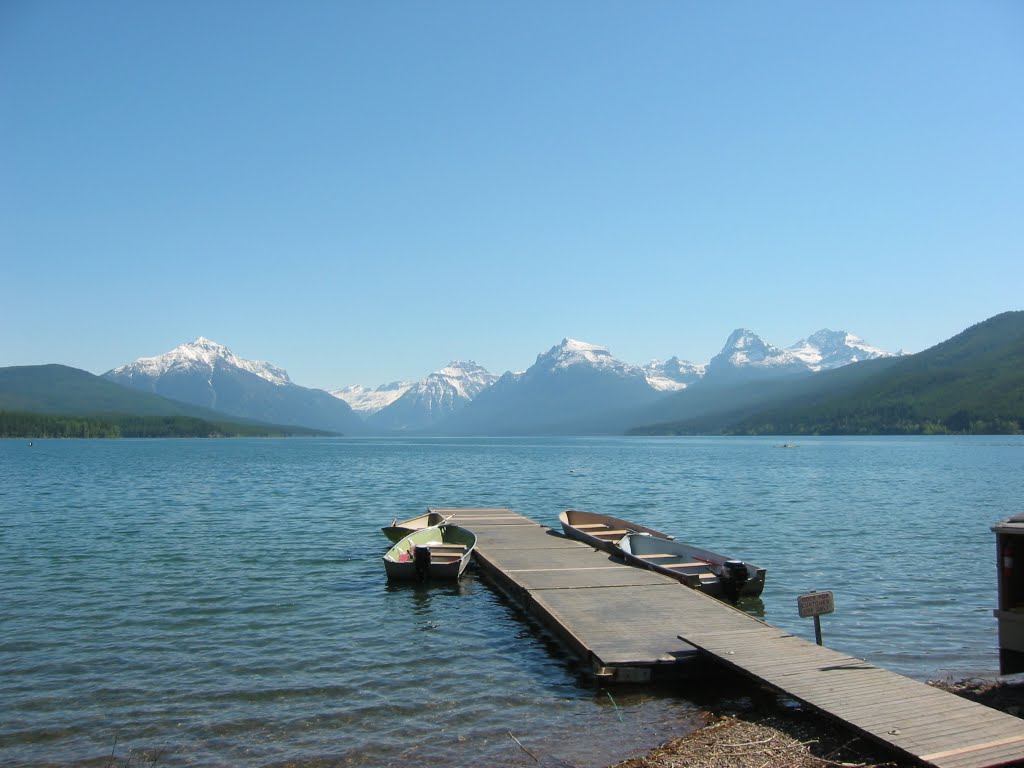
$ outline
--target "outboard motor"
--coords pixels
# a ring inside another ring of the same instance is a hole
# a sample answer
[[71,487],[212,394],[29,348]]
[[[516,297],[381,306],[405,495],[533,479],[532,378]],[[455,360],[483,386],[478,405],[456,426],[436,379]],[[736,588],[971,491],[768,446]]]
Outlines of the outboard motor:
[[728,560],[724,562],[722,572],[720,576],[724,593],[728,600],[734,604],[738,602],[742,590],[749,577],[747,567],[744,562],[737,560]]
[[413,552],[413,560],[416,574],[419,581],[425,581],[429,575],[431,556],[430,548],[425,546],[415,546]]

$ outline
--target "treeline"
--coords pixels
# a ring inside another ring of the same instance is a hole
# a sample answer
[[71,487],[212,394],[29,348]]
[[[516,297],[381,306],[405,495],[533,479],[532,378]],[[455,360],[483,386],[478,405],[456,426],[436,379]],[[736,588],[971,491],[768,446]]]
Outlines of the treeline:
[[295,433],[262,425],[250,425],[231,422],[217,422],[186,416],[75,416],[20,412],[0,411],[0,438],[146,438],[169,437],[268,437],[289,436]]
[[784,414],[765,414],[723,430],[724,434],[743,435],[915,435],[1024,434],[1024,415],[1001,415],[983,411],[973,413],[963,408],[945,417],[924,413],[908,404],[888,407],[841,409],[820,409],[787,418]]
[[99,418],[62,416],[30,413],[0,411],[0,438],[108,438],[121,436],[119,426],[111,421]]

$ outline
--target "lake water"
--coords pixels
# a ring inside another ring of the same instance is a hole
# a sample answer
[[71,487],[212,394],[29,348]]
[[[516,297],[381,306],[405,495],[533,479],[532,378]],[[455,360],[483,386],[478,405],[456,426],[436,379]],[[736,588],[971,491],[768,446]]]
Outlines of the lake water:
[[379,558],[386,546],[378,527],[435,506],[506,506],[554,527],[563,508],[580,508],[630,518],[769,569],[763,600],[766,620],[811,640],[814,623],[797,618],[796,595],[819,588],[835,591],[836,613],[822,618],[825,644],[918,679],[996,673],[995,549],[991,523],[1021,510],[1024,439],[1012,437],[800,439],[798,449],[779,449],[779,438],[412,439],[0,441],[0,764],[25,766],[118,764],[283,766],[536,765],[510,734],[536,755],[583,767],[607,765],[685,729],[697,706],[687,687],[595,690],[569,656],[471,572],[455,588],[388,587]]

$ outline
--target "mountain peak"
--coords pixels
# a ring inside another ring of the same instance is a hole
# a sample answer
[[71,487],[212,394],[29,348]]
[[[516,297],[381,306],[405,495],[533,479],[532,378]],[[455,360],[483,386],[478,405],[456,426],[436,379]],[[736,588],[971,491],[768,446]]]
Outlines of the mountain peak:
[[480,374],[489,375],[486,369],[472,360],[464,361],[453,360],[443,368],[430,375],[439,376],[444,376],[454,378],[462,378],[475,376]]
[[757,348],[771,346],[760,336],[751,330],[744,328],[737,328],[731,333],[726,342],[724,349],[730,349]]
[[566,337],[562,339],[559,347],[567,351],[584,352],[608,352],[607,348],[591,344],[586,342]]
[[463,408],[484,390],[491,386],[498,378],[474,361],[454,361],[410,386],[390,403],[372,413],[367,412],[371,424],[378,428],[403,431],[429,429]]
[[238,357],[222,344],[201,336],[190,342],[182,343],[169,352],[155,357],[144,357],[112,371],[115,375],[132,377],[138,375],[150,377],[158,377],[170,372],[212,371],[219,363],[242,369],[279,386],[290,384],[290,378],[285,370],[262,361],[253,361]]
[[790,347],[787,351],[805,363],[810,369],[815,371],[832,369],[863,360],[893,356],[890,352],[866,344],[863,339],[845,331],[833,331],[829,329],[821,329]]
[[566,337],[557,345],[537,357],[537,363],[543,363],[554,368],[566,368],[577,365],[588,365],[600,367],[611,367],[622,364],[613,357],[608,348]]
[[729,337],[721,352],[710,361],[707,368],[707,373],[718,375],[727,374],[732,375],[742,370],[755,375],[794,373],[808,370],[804,362],[794,355],[771,344],[749,329],[738,328]]
[[154,358],[140,358],[146,360],[172,359],[171,357],[183,360],[193,360],[199,362],[212,363],[218,359],[228,361],[235,357],[231,351],[224,345],[201,336],[193,341],[182,343],[169,352]]
[[431,374],[413,386],[411,390],[417,390],[421,394],[428,393],[434,397],[453,397],[457,400],[471,401],[481,391],[496,381],[498,377],[473,361],[451,361],[447,366]]
[[675,391],[683,389],[703,378],[706,366],[682,360],[676,356],[674,356],[663,363],[659,360],[653,360],[643,368],[651,387],[659,391]]
[[784,351],[774,346],[752,331],[744,328],[737,328],[729,337],[720,355],[727,355],[734,364],[753,364],[766,361],[771,358],[779,357]]

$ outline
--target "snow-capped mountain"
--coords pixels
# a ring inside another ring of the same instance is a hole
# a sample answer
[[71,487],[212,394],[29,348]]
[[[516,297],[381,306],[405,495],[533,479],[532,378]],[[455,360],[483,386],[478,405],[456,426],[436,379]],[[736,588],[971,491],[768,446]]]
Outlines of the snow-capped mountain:
[[674,356],[663,363],[656,359],[643,368],[649,384],[656,390],[669,392],[681,390],[701,380],[705,373],[706,366],[685,361]]
[[148,381],[172,373],[193,373],[210,374],[220,365],[237,368],[248,372],[279,386],[292,383],[286,371],[263,361],[253,361],[240,358],[223,345],[200,336],[194,342],[184,343],[162,355],[154,357],[144,357],[108,372],[107,378],[115,378],[124,384],[137,376]]
[[535,364],[522,373],[507,373],[481,393],[445,426],[451,432],[479,434],[576,434],[617,432],[629,424],[623,419],[623,414],[665,396],[649,384],[645,370],[615,358],[607,348],[567,338],[537,357]]
[[891,355],[847,332],[823,329],[783,350],[749,330],[740,328],[731,334],[721,352],[704,365],[673,357],[640,367],[615,358],[607,347],[567,338],[539,355],[528,370],[496,377],[474,362],[455,362],[415,383],[393,382],[373,389],[357,385],[328,393],[295,385],[284,370],[269,363],[240,358],[223,345],[201,337],[159,356],[142,358],[105,374],[106,379],[240,417],[281,424],[292,424],[345,433],[401,431],[464,434],[581,434],[612,433],[635,425],[640,411],[648,413],[666,398],[690,395],[680,390],[691,390],[705,399],[736,384],[795,375],[809,375],[862,360]]
[[788,348],[788,352],[802,361],[813,371],[828,370],[863,360],[885,357],[900,356],[902,352],[892,353],[866,344],[863,339],[844,331],[834,331],[827,329],[822,329]]
[[681,389],[663,380],[683,382],[688,386],[701,381],[704,387],[717,382],[751,380],[811,373],[836,368],[863,360],[890,356],[894,354],[866,344],[862,339],[845,331],[820,330],[786,349],[775,346],[749,329],[739,328],[730,335],[721,352],[705,366],[683,363],[679,374],[662,377],[662,370],[653,364],[646,367],[653,386]]
[[463,408],[481,392],[493,384],[499,378],[471,360],[464,362],[454,361],[409,387],[387,406],[370,415],[367,422],[375,429],[409,431],[430,429],[443,422]]
[[731,334],[721,352],[710,360],[706,369],[706,379],[732,378],[740,376],[753,378],[805,373],[810,369],[804,361],[792,353],[771,344],[750,330],[739,328]]
[[413,386],[413,382],[407,382],[395,381],[372,389],[359,385],[351,385],[342,389],[330,390],[330,394],[348,403],[355,412],[365,417],[384,409],[401,397]]
[[121,384],[238,417],[276,424],[305,426],[315,429],[347,433],[360,431],[361,421],[346,403],[321,390],[305,388],[292,383],[286,371],[268,363],[240,358],[223,345],[201,337],[192,342],[180,345],[164,355],[140,359],[105,373],[104,377]]
[[600,369],[623,371],[633,367],[613,357],[607,348],[564,337],[560,344],[554,346],[545,353],[538,355],[535,366],[550,369],[566,368],[582,365]]

